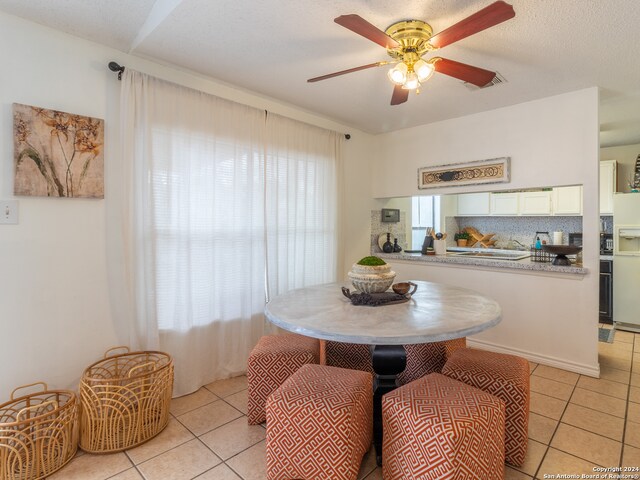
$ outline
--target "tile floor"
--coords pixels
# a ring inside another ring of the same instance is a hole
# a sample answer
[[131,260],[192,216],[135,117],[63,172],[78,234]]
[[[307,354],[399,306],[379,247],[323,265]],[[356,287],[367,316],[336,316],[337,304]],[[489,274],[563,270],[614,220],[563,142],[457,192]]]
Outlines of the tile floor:
[[[545,474],[572,474],[593,473],[593,467],[640,466],[640,335],[618,331],[613,344],[599,343],[600,351],[601,379],[596,379],[541,365],[531,364],[531,398],[528,454],[525,464],[519,468],[505,467],[505,480],[543,479]],[[100,456],[81,453],[50,480],[190,480],[265,480],[265,427],[249,426],[246,420],[246,376],[209,384],[193,394],[172,400],[170,425],[157,437],[140,447],[121,453]],[[375,466],[375,458],[371,450],[362,463],[359,479],[382,480],[381,470]]]

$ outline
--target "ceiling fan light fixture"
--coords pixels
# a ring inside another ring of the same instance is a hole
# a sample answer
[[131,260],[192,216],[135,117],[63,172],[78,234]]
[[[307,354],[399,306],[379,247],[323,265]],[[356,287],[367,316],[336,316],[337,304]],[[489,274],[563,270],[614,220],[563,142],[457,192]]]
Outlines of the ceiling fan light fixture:
[[414,90],[420,87],[420,82],[418,78],[418,76],[415,72],[411,72],[407,74],[406,80],[404,83],[402,88],[405,89],[410,90]]
[[414,64],[413,68],[417,75],[419,82],[423,82],[429,79],[433,74],[435,69],[433,65],[421,59]]
[[388,71],[388,77],[391,81],[393,83],[397,85],[403,85],[407,78],[407,73],[408,69],[407,65],[401,62],[396,65]]

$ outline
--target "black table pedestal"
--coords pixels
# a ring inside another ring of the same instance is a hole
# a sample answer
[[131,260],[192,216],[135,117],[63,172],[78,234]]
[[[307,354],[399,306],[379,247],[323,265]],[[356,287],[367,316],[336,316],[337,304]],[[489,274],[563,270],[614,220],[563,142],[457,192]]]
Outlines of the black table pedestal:
[[374,395],[373,399],[374,419],[374,444],[376,452],[376,460],[379,467],[382,463],[382,440],[383,436],[382,415],[382,396],[398,387],[396,376],[406,368],[406,352],[403,345],[376,345],[372,347],[372,359],[373,369],[375,373],[374,380]]

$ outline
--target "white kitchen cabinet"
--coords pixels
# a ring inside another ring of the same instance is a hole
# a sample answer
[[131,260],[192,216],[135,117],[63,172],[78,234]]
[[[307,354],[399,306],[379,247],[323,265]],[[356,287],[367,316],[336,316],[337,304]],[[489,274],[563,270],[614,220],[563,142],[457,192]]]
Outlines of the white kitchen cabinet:
[[458,194],[458,216],[469,216],[490,215],[490,193],[472,193],[468,194]]
[[520,215],[551,215],[551,191],[534,191],[532,192],[521,192],[519,195],[519,209]]
[[490,196],[491,205],[490,210],[491,215],[518,215],[519,211],[519,193],[492,193]]
[[558,187],[553,189],[553,215],[582,215],[582,193],[583,191],[582,186],[571,186],[569,187]]
[[599,201],[600,203],[600,215],[613,215],[613,195],[617,190],[617,164],[616,160],[600,161]]

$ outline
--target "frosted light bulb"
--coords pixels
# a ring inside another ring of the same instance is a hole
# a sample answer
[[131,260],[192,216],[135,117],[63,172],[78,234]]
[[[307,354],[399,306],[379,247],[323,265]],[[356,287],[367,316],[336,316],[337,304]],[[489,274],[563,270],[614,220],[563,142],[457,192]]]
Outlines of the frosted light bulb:
[[428,63],[421,59],[414,64],[413,68],[417,75],[420,82],[423,82],[429,79],[433,75],[434,71],[434,67],[432,64]]

